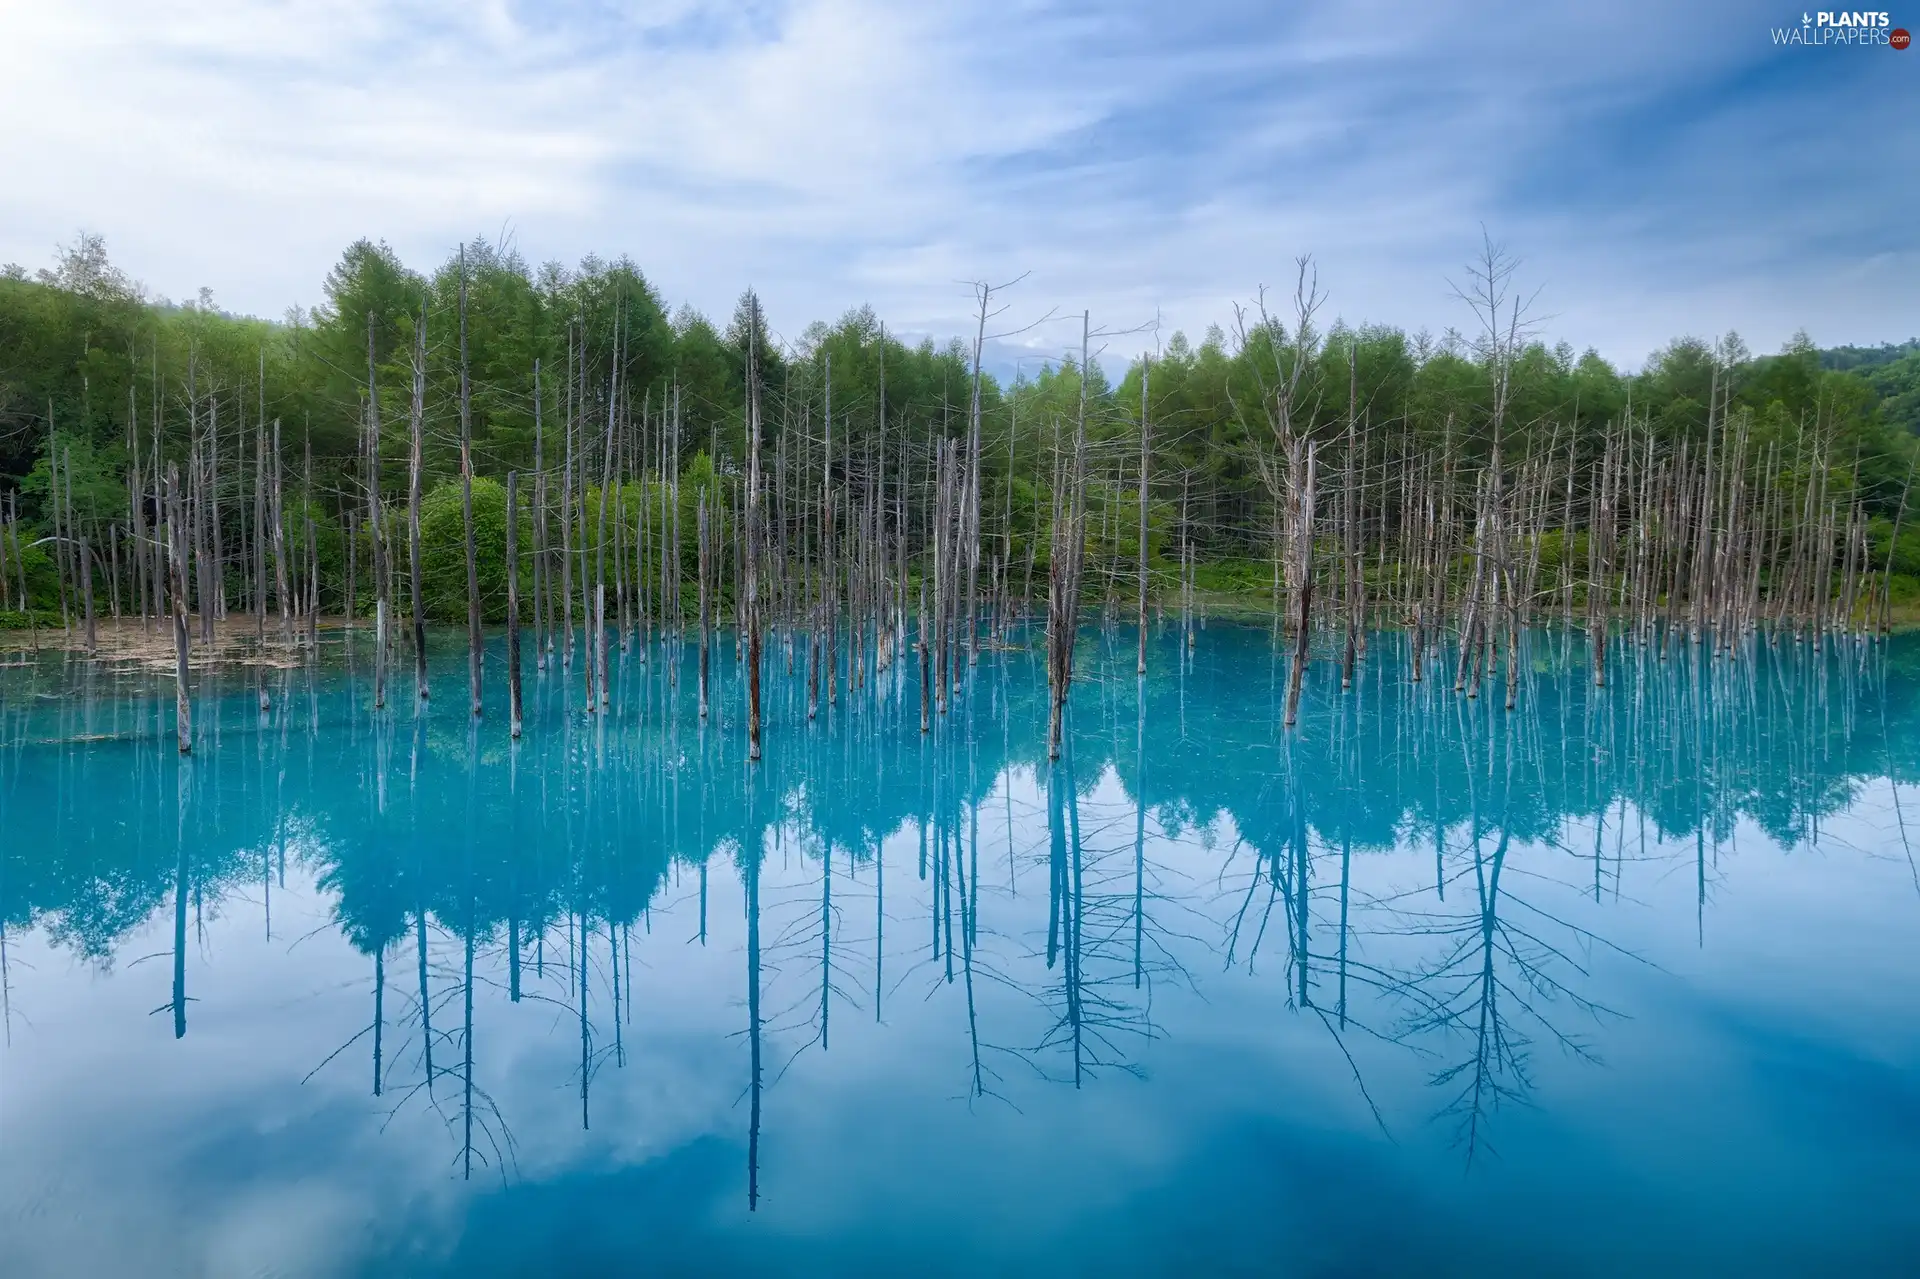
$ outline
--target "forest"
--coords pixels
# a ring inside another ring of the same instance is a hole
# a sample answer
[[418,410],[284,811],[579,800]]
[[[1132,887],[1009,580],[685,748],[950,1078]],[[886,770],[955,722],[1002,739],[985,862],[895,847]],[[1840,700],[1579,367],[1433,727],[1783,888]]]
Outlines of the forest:
[[[1819,628],[1892,623],[1920,590],[1920,542],[1906,515],[1920,425],[1920,343],[1820,351],[1802,334],[1775,355],[1753,355],[1738,336],[1674,339],[1632,374],[1538,333],[1512,256],[1489,241],[1456,289],[1463,326],[1440,336],[1333,318],[1311,261],[1302,258],[1283,306],[1260,290],[1200,336],[1099,329],[1094,317],[1050,315],[1062,354],[1005,382],[981,358],[1006,308],[1004,291],[977,284],[975,333],[906,344],[866,307],[776,341],[751,291],[724,324],[666,301],[629,258],[533,267],[511,249],[477,239],[425,272],[369,239],[350,245],[325,280],[325,304],[275,322],[225,314],[206,292],[187,304],[152,300],[84,233],[45,270],[0,272],[0,614],[11,628],[93,628],[92,615],[158,615],[172,593],[160,531],[183,518],[182,612],[278,614],[290,642],[295,620],[404,614],[410,571],[419,621],[503,621],[511,541],[543,655],[563,614],[570,659],[575,602],[589,618],[588,570],[611,587],[623,646],[636,626],[738,617],[752,576],[780,616],[844,605],[906,622],[913,582],[933,581],[935,621],[1006,617],[1048,594],[1068,608],[1250,609],[1301,635],[1318,618],[1364,650],[1366,624],[1390,616],[1420,632],[1449,624],[1480,639],[1550,614],[1723,628],[1772,620]],[[1101,358],[1113,346],[1152,348],[1113,377]],[[509,476],[521,482],[509,531]]]
[[[169,957],[172,1037],[220,1005],[195,956],[225,917],[318,901],[367,980],[357,1019],[303,1080],[351,1065],[381,1098],[446,1119],[463,1177],[512,1165],[506,1113],[488,1090],[518,1003],[563,1037],[583,1131],[598,1066],[624,1067],[634,1005],[678,981],[647,979],[648,937],[702,946],[738,912],[748,1210],[760,1206],[762,1095],[851,1012],[891,1008],[904,977],[963,992],[970,1099],[995,1097],[997,1059],[1073,1085],[1136,1068],[1197,964],[1278,969],[1284,1005],[1317,1018],[1379,1130],[1392,1137],[1343,1036],[1408,1047],[1469,1164],[1500,1106],[1533,1092],[1531,1041],[1588,1061],[1579,1024],[1613,1017],[1593,955],[1640,961],[1627,930],[1587,928],[1544,888],[1618,911],[1623,880],[1686,890],[1691,948],[1703,947],[1712,895],[1769,873],[1743,831],[1790,849],[1845,849],[1882,782],[1894,808],[1880,860],[1915,870],[1899,789],[1917,757],[1914,646],[1878,641],[1920,615],[1920,343],[1752,353],[1737,335],[1672,340],[1634,373],[1544,336],[1515,258],[1489,240],[1456,285],[1463,325],[1438,336],[1337,318],[1310,258],[1194,339],[1034,304],[1012,286],[975,283],[972,332],[908,343],[865,307],[782,340],[749,290],[724,323],[668,303],[630,260],[538,267],[479,239],[423,273],[371,240],[346,249],[317,308],[272,322],[149,298],[85,235],[44,272],[0,272],[0,626],[8,632],[0,731],[13,801],[0,862],[0,1030],[13,1024],[8,934],[34,933],[98,970]],[[1057,338],[1058,357],[996,377],[986,353],[1002,330]],[[1419,870],[1414,889],[1374,873],[1401,860]],[[1019,873],[1048,882],[1013,911]]]

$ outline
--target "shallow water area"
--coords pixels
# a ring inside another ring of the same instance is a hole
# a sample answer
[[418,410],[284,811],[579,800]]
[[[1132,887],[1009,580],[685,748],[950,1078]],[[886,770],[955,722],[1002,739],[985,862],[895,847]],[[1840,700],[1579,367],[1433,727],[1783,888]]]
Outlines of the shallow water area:
[[1195,642],[1157,628],[1141,679],[1130,628],[1083,629],[1062,759],[1047,760],[1045,662],[1037,634],[980,652],[923,735],[918,662],[843,676],[809,716],[804,638],[768,637],[765,759],[745,760],[744,683],[731,635],[715,645],[711,713],[700,719],[693,647],[613,644],[609,704],[588,713],[581,664],[526,665],[525,735],[508,737],[503,642],[492,637],[483,717],[468,716],[464,635],[436,635],[428,703],[404,662],[373,709],[370,634],[329,637],[317,664],[197,673],[193,754],[175,750],[171,680],[42,657],[0,667],[0,986],[0,1274],[793,1273],[1903,1273],[1920,1253],[1909,1171],[1920,1140],[1920,806],[1920,639],[1648,648],[1617,639],[1597,689],[1583,634],[1530,633],[1515,703],[1454,693],[1451,649],[1412,681],[1404,636],[1378,632],[1344,692],[1334,660],[1312,664],[1297,728],[1281,728],[1288,659],[1264,629],[1213,624]]

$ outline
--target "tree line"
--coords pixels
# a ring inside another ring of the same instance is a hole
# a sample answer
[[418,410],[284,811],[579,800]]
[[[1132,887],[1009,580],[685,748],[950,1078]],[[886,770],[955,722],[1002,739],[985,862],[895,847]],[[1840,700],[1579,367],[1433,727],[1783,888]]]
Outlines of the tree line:
[[[197,617],[203,642],[235,608],[290,643],[325,615],[375,618],[383,642],[434,619],[480,626],[530,608],[535,657],[600,668],[610,629],[623,648],[664,628],[740,623],[757,645],[761,623],[809,631],[809,681],[825,663],[825,696],[892,661],[914,620],[934,640],[929,702],[943,710],[952,648],[973,656],[1046,597],[1061,696],[1071,679],[1071,622],[1081,608],[1198,611],[1228,595],[1265,611],[1296,643],[1297,670],[1329,635],[1348,679],[1372,623],[1411,628],[1416,672],[1435,641],[1454,641],[1455,684],[1477,689],[1500,640],[1541,619],[1718,637],[1769,623],[1811,633],[1886,626],[1920,568],[1908,515],[1920,346],[1819,351],[1802,335],[1775,356],[1754,356],[1738,337],[1674,340],[1633,374],[1539,336],[1510,255],[1488,242],[1457,285],[1464,328],[1438,336],[1332,319],[1311,262],[1301,260],[1284,306],[1260,293],[1199,339],[1098,328],[1089,315],[1060,317],[1061,356],[1004,380],[983,366],[1008,290],[978,284],[976,331],[946,343],[902,341],[867,307],[780,340],[749,290],[724,326],[665,299],[630,259],[532,267],[512,249],[477,239],[428,272],[411,269],[385,244],[357,241],[327,276],[324,304],[275,323],[149,299],[84,235],[46,271],[0,273],[0,497],[4,498],[2,614],[92,632],[96,614]],[[1109,378],[1101,356],[1120,343],[1154,346]]]
[[[103,529],[129,515],[124,481],[131,439],[159,433],[163,457],[187,448],[195,416],[235,440],[262,411],[282,422],[282,446],[293,458],[311,444],[328,598],[345,586],[340,514],[355,503],[367,398],[369,313],[383,419],[405,419],[416,327],[428,327],[424,478],[428,492],[458,473],[456,308],[458,254],[431,271],[412,271],[385,245],[363,240],[349,247],[325,280],[325,303],[277,322],[228,315],[203,298],[180,304],[152,301],[110,263],[99,238],[84,235],[35,276],[14,265],[0,275],[0,495],[35,529],[51,523],[50,475],[70,449],[76,516]],[[496,478],[534,464],[533,362],[544,363],[549,416],[563,412],[569,335],[584,352],[589,382],[603,394],[616,323],[627,398],[680,403],[685,458],[743,459],[747,337],[757,320],[747,294],[723,327],[684,305],[675,313],[630,259],[532,267],[512,251],[479,239],[466,246],[475,470]],[[1664,442],[1705,441],[1716,369],[1726,370],[1728,412],[1753,414],[1757,431],[1788,437],[1816,424],[1836,432],[1835,448],[1876,513],[1892,514],[1908,462],[1906,437],[1920,427],[1920,343],[1819,351],[1802,335],[1778,355],[1755,357],[1735,337],[1673,340],[1632,376],[1567,343],[1525,342],[1509,375],[1509,451],[1560,426],[1594,455],[1605,426],[1632,409]],[[1179,559],[1178,542],[1190,538],[1202,563],[1260,560],[1271,540],[1271,496],[1261,479],[1260,367],[1287,327],[1243,314],[1201,334],[1130,337],[1129,345],[1157,345],[1151,368],[1153,555]],[[758,364],[771,418],[809,413],[818,434],[826,360],[832,358],[835,410],[855,454],[873,445],[883,362],[891,429],[916,442],[966,424],[973,374],[967,341],[902,343],[864,306],[787,341],[766,340]],[[1312,337],[1312,429],[1344,429],[1350,356],[1372,428],[1482,458],[1489,448],[1494,384],[1485,346],[1454,330],[1437,338],[1384,325],[1335,323]],[[1031,534],[1034,488],[1046,489],[1056,436],[1078,407],[1077,333],[1061,332],[1060,355],[1005,382],[988,370],[982,376],[983,481],[999,499],[1012,489],[1016,541]],[[1090,438],[1117,462],[1136,462],[1144,361],[1134,357],[1116,383],[1096,357],[1089,382]],[[1095,508],[1133,506],[1135,476],[1091,473]],[[385,439],[380,460],[389,493],[405,487],[406,440]],[[1111,517],[1099,532],[1130,549],[1138,530]]]

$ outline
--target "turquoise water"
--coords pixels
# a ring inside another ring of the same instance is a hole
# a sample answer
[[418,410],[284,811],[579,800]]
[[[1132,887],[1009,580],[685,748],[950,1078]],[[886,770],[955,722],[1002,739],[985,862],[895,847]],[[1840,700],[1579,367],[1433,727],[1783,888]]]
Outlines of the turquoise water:
[[610,712],[586,716],[577,672],[529,673],[526,737],[507,740],[502,666],[490,658],[487,718],[468,721],[462,651],[437,653],[432,707],[416,717],[407,672],[383,714],[368,707],[368,640],[330,644],[318,669],[271,673],[264,716],[249,671],[206,677],[190,760],[173,749],[171,683],[137,671],[64,670],[53,657],[0,671],[0,878],[7,1030],[0,1056],[0,1274],[105,1275],[696,1273],[1909,1273],[1920,1253],[1912,1170],[1920,1135],[1920,801],[1920,642],[1744,650],[1736,661],[1618,647],[1604,691],[1588,684],[1583,639],[1535,633],[1517,712],[1407,678],[1403,641],[1380,634],[1347,694],[1330,662],[1313,666],[1297,730],[1278,729],[1286,668],[1265,631],[1212,626],[1188,655],[1169,629],[1137,681],[1131,630],[1083,633],[1065,759],[1046,763],[1044,663],[1036,645],[983,654],[951,712],[920,734],[918,671],[902,664],[806,718],[803,661],[771,642],[765,762],[745,763],[739,669],[720,646],[712,719],[698,721],[692,663],[617,654]]

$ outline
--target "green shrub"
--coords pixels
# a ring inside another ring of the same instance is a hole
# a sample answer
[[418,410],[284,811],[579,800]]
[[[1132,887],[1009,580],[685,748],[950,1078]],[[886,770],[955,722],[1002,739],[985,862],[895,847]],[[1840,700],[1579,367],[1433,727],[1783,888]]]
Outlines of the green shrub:
[[14,608],[0,609],[0,631],[12,631],[27,632],[34,628],[58,630],[62,627],[59,612],[36,608],[30,612]]
[[[38,608],[52,610],[57,620],[59,601],[59,579],[51,545],[28,545],[35,535],[30,529],[21,532],[22,547],[21,556],[24,566],[29,601]],[[6,549],[5,572],[7,597],[17,605],[21,565],[16,564],[13,557],[13,547],[10,542]]]
[[[467,588],[462,484],[456,480],[443,483],[424,497],[421,505],[422,583],[423,606],[430,619],[441,622],[464,622],[467,616]],[[473,479],[473,514],[477,575],[483,619],[490,622],[506,620],[505,491],[503,483],[483,476]],[[396,568],[397,593],[404,599],[406,576],[405,536],[403,528]],[[522,546],[532,549],[531,519],[522,513],[520,535]],[[523,563],[522,591],[530,609],[531,580]]]

